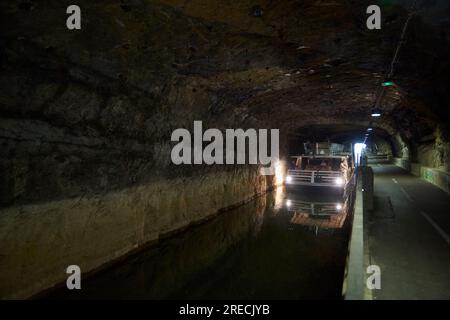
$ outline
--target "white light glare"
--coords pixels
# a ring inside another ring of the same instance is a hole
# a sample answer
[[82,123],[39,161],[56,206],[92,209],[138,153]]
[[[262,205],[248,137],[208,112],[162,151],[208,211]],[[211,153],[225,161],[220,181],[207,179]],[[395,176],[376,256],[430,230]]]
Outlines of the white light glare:
[[335,180],[335,184],[337,185],[341,185],[345,182],[344,181],[343,179],[339,177],[340,178],[336,178]]
[[360,162],[360,158],[364,149],[366,148],[366,145],[363,143],[356,143],[354,144],[355,162],[358,166]]
[[292,182],[292,177],[290,176],[286,176],[286,183],[289,184]]
[[342,205],[341,204],[337,204],[336,207],[337,210],[341,210],[342,209]]
[[291,200],[287,200],[286,202],[286,206],[289,207],[291,206]]
[[280,185],[283,184],[284,178],[284,168],[281,162],[277,162],[275,166],[275,175],[276,185]]

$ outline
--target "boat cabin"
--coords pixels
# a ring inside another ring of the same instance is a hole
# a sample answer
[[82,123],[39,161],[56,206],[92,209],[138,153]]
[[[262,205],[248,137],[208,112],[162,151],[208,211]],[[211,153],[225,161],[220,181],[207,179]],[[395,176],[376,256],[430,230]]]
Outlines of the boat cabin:
[[345,188],[353,176],[354,166],[351,155],[344,153],[336,154],[321,152],[318,154],[311,154],[291,157],[296,160],[294,160],[286,178],[286,182],[287,186],[299,186],[328,187]]

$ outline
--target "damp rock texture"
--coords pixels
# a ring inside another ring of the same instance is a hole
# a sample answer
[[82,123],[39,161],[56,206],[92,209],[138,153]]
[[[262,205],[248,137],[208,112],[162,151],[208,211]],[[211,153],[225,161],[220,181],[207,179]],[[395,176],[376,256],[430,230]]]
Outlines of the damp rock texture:
[[[123,1],[79,1],[82,14],[82,30],[68,30],[65,23],[68,1],[21,1],[2,2],[1,63],[0,84],[1,206],[102,193],[151,182],[155,176],[167,177],[190,174],[191,168],[173,168],[170,159],[170,134],[177,127],[191,128],[194,120],[202,120],[205,127],[230,128],[278,128],[287,135],[307,125],[350,125],[355,128],[367,126],[377,90],[390,62],[407,13],[400,3],[383,6],[382,30],[368,31],[366,26],[365,1],[207,1]],[[439,122],[446,132],[449,96],[445,86],[449,79],[448,44],[444,27],[428,24],[429,18],[418,15],[412,21],[396,67],[396,86],[388,88],[382,104],[383,117],[374,124],[388,139],[398,134],[405,144],[420,143],[421,138],[432,133]]]
[[[81,10],[81,30],[68,30],[66,24],[68,1],[11,0],[0,3],[0,220],[0,243],[7,245],[10,233],[26,230],[29,241],[50,234],[49,227],[21,229],[21,219],[58,219],[60,228],[74,219],[76,203],[88,206],[80,218],[78,231],[94,237],[97,223],[106,240],[118,229],[101,227],[103,219],[126,226],[120,241],[102,245],[85,261],[87,270],[92,269],[167,231],[174,231],[260,193],[272,185],[273,180],[258,176],[258,166],[174,165],[171,161],[171,134],[175,128],[192,129],[194,120],[202,120],[204,128],[280,128],[281,155],[285,158],[289,137],[302,134],[309,139],[313,133],[304,128],[323,128],[324,138],[354,139],[368,127],[376,93],[392,59],[407,12],[401,1],[382,5],[382,30],[366,30],[366,11],[370,1],[342,0],[269,1],[135,0],[76,1]],[[436,18],[446,6],[437,1],[439,10],[432,6],[412,19],[396,68],[394,86],[388,88],[381,104],[382,117],[371,124],[384,145],[390,145],[395,156],[415,159],[448,170],[449,77],[450,73],[447,25]],[[26,296],[61,281],[66,274],[51,275],[68,261],[43,255],[54,264],[41,272],[49,277],[28,292],[17,292],[14,285],[0,292],[11,296]],[[16,263],[27,265],[25,252],[37,252],[23,243],[16,243]],[[209,196],[208,205],[202,205],[205,194],[195,189],[204,180],[211,189],[224,195]],[[66,247],[57,247],[73,258],[80,254],[80,242],[72,248],[69,240]],[[4,257],[9,256],[3,250],[0,254],[0,274],[12,265]],[[154,190],[171,184],[171,191],[158,200]],[[120,207],[126,216],[137,221],[114,219]],[[154,224],[150,233],[144,218]],[[423,150],[434,156],[416,155]],[[147,196],[160,205],[147,202]]]

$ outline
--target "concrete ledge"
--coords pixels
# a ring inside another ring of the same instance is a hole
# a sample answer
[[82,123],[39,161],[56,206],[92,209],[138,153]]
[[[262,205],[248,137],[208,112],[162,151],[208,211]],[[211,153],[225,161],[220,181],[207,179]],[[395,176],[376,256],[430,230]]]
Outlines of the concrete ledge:
[[393,162],[393,159],[391,155],[384,155],[379,157],[375,156],[368,156],[367,159],[367,163],[370,164],[389,164]]
[[367,228],[365,218],[365,212],[372,209],[373,203],[373,173],[370,167],[359,167],[357,171],[355,196],[354,213],[346,267],[346,273],[344,277],[343,295],[346,300],[371,300],[370,292],[366,291],[366,275],[365,271],[369,260],[367,234],[365,231]]
[[450,173],[435,168],[425,167],[417,163],[411,163],[411,173],[415,175],[420,177],[428,182],[429,182],[447,192],[450,193]]
[[412,163],[408,160],[399,158],[394,158],[394,164],[410,172],[414,175],[420,177],[428,182],[429,182],[447,192],[450,193],[450,173],[435,168],[425,167],[418,163]]

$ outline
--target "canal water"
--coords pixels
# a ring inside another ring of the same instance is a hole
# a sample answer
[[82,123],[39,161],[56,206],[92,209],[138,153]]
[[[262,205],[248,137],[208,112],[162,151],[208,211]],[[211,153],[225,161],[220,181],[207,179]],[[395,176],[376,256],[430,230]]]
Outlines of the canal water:
[[302,190],[287,193],[282,187],[256,199],[238,208],[224,212],[205,222],[164,240],[113,266],[82,280],[82,289],[69,291],[65,288],[51,292],[47,298],[68,299],[271,299],[340,299],[348,244],[353,202],[351,198],[317,191],[313,193]]

